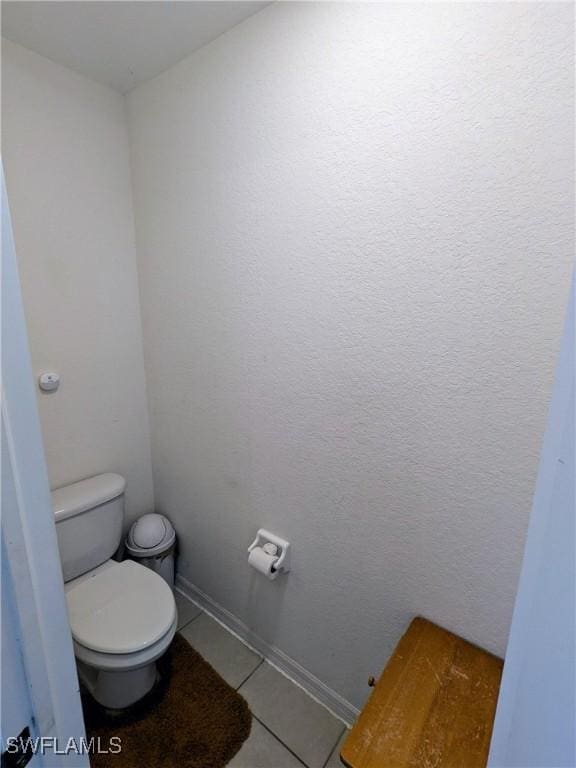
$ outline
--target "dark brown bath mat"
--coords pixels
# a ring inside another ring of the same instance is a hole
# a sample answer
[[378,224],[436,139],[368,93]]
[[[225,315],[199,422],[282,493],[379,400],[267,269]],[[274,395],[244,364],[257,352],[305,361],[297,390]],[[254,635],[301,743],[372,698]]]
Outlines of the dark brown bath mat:
[[182,637],[176,635],[169,651],[159,662],[161,680],[153,691],[126,714],[109,715],[87,695],[83,695],[83,707],[88,738],[99,737],[100,749],[108,749],[110,737],[121,737],[123,750],[117,754],[94,754],[90,756],[91,768],[223,768],[237,752],[250,733],[251,717],[248,705]]

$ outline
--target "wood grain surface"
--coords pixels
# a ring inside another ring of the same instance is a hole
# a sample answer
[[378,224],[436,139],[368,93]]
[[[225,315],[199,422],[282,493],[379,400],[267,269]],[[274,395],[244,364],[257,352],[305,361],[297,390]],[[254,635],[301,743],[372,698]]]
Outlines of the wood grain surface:
[[399,643],[341,750],[341,761],[351,768],[485,768],[487,759],[503,664],[501,660],[455,635],[422,618],[415,618]]

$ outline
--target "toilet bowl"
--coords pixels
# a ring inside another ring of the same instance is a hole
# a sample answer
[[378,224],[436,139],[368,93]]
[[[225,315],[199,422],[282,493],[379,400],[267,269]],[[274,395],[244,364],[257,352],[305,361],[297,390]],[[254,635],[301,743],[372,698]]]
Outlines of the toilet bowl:
[[70,625],[80,679],[96,700],[108,708],[124,708],[139,700],[152,688],[156,679],[156,661],[167,649],[175,634],[177,622],[176,606],[172,592],[163,579],[155,573],[132,561],[117,562],[110,560],[65,585]]
[[120,545],[124,512],[125,480],[120,476],[108,472],[53,491],[52,496],[71,632],[80,680],[96,700],[106,708],[119,709],[130,706],[149,692],[157,678],[156,661],[167,649],[175,634],[177,623],[177,612],[173,592],[160,575],[133,561],[118,562],[110,559]]

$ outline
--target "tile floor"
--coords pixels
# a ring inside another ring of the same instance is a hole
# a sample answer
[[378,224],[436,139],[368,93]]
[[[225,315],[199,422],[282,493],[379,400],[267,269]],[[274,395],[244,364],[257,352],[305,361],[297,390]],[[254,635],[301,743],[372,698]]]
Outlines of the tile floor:
[[239,752],[228,765],[232,768],[340,768],[339,751],[345,735],[344,725],[329,712],[220,625],[204,613],[181,593],[175,592],[179,618],[178,629],[183,637],[211,664],[228,683],[238,690],[248,703],[253,715],[251,734]]

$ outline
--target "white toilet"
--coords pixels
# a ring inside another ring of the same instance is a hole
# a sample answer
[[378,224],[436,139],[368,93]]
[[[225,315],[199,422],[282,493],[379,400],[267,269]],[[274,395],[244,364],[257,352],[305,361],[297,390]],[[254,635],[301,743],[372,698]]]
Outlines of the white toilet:
[[139,700],[153,687],[157,674],[155,661],[168,649],[176,631],[177,613],[173,592],[158,574],[132,561],[117,562],[110,559],[120,544],[123,524],[125,480],[118,474],[102,474],[56,490],[51,494],[65,585],[69,618],[80,679],[97,701],[108,708],[124,708]]

